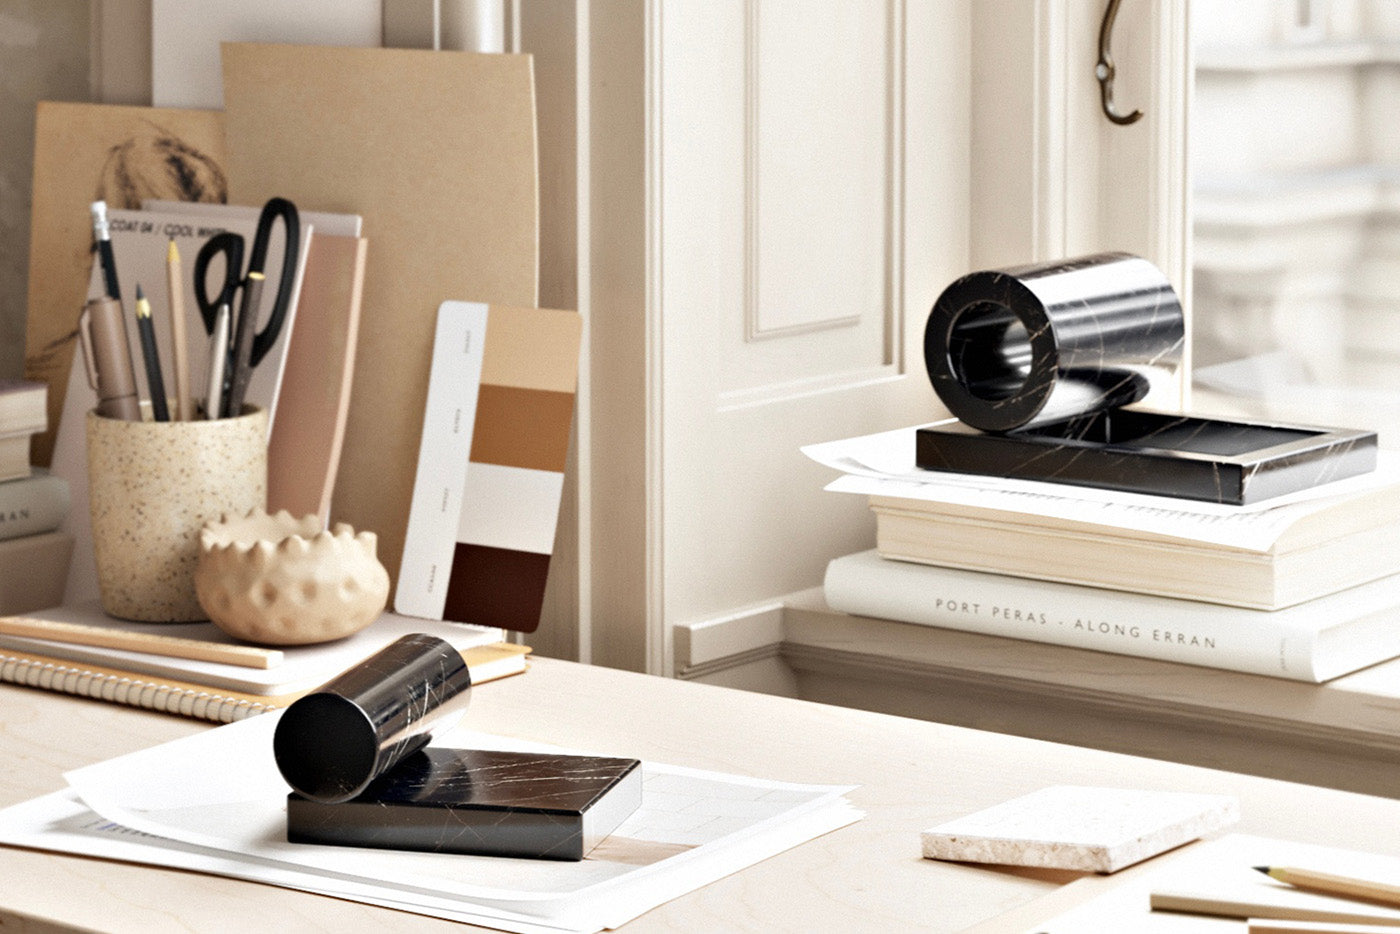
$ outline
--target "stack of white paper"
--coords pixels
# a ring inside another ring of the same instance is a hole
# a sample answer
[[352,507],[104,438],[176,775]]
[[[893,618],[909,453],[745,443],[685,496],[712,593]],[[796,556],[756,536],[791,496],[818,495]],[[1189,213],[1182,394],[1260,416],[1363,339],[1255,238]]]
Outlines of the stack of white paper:
[[[845,474],[824,488],[831,491],[914,499],[1091,523],[1244,549],[1266,551],[1284,530],[1307,514],[1324,509],[1340,498],[1400,481],[1400,461],[1389,452],[1379,451],[1376,471],[1241,506],[1065,484],[919,469],[915,462],[916,426],[803,447],[800,451],[813,460]],[[953,423],[951,419],[933,423],[929,427]]]
[[[285,800],[288,790],[272,758],[272,737],[279,715],[274,712],[67,773],[69,789],[0,811],[0,843],[196,870],[331,895],[424,914],[522,932],[595,931],[620,925],[653,907],[802,842],[855,821],[861,816],[844,797],[849,786],[800,785],[645,763],[642,807],[582,862],[572,863],[294,844],[285,841]],[[559,752],[554,748],[457,730],[442,744],[464,748]]]

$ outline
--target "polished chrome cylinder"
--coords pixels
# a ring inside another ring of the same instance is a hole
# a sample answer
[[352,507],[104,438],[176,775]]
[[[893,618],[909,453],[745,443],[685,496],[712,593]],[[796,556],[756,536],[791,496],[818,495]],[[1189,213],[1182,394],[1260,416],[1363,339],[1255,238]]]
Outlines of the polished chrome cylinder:
[[933,307],[926,326],[924,348],[926,366],[935,391],[952,414],[970,427],[989,432],[1005,432],[1121,407],[1142,400],[1154,384],[1176,380],[1184,359],[1185,329],[1181,305],[1167,278],[1152,263],[1126,253],[1104,253],[1051,263],[971,273],[948,286]]

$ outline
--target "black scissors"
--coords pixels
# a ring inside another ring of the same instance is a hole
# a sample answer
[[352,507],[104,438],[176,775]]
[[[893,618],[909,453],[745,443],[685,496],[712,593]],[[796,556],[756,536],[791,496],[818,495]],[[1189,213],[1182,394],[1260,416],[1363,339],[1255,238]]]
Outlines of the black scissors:
[[[232,314],[237,296],[242,293],[242,307],[231,320],[229,354],[231,366],[226,367],[227,379],[236,392],[226,394],[228,414],[238,414],[251,369],[259,364],[274,344],[282,328],[293,292],[300,240],[299,217],[295,204],[283,198],[272,198],[264,206],[259,217],[246,271],[243,266],[245,241],[241,235],[229,232],[217,233],[203,244],[197,255],[194,270],[194,288],[197,303],[207,332],[212,334],[220,306],[227,305]],[[261,330],[255,330],[262,279],[274,224],[280,219],[284,228],[284,253],[279,280],[270,312]],[[224,260],[223,286],[213,298],[208,294],[207,277],[210,263],[220,255]]]

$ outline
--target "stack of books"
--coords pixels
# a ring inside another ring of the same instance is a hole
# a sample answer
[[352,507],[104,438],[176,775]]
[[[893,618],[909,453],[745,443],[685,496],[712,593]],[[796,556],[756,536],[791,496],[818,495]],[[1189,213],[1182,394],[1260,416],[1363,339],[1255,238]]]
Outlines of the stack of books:
[[47,429],[47,384],[20,379],[0,379],[0,614],[21,613],[58,604],[62,599],[73,546],[72,536],[58,530],[67,517],[71,498],[66,481],[30,464],[31,438]]
[[1250,509],[1138,496],[1114,501],[1095,491],[1057,484],[1018,484],[1016,490],[940,496],[935,485],[872,481],[867,490],[877,524],[877,549],[831,561],[825,581],[826,602],[841,612],[1319,683],[1400,655],[1400,473],[1385,461],[1377,472]]

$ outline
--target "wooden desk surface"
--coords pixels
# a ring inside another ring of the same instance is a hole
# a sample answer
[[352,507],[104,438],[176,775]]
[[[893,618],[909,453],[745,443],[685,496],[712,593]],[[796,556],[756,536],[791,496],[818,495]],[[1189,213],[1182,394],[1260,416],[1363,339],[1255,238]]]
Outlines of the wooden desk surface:
[[[475,691],[466,721],[475,729],[677,764],[803,782],[860,784],[851,797],[867,818],[667,904],[641,917],[626,930],[956,931],[1014,909],[1019,919],[1034,919],[1076,893],[1113,881],[1094,878],[1066,891],[1074,874],[1004,870],[920,859],[920,829],[1050,784],[1070,783],[1238,794],[1245,817],[1239,830],[1400,854],[1400,802],[746,692],[542,659],[524,676],[481,686]],[[23,930],[86,928],[106,931],[461,930],[460,926],[329,898],[216,877],[0,847],[0,925]],[[193,721],[10,685],[0,685],[0,804],[9,804],[61,788],[64,770],[207,728]]]

